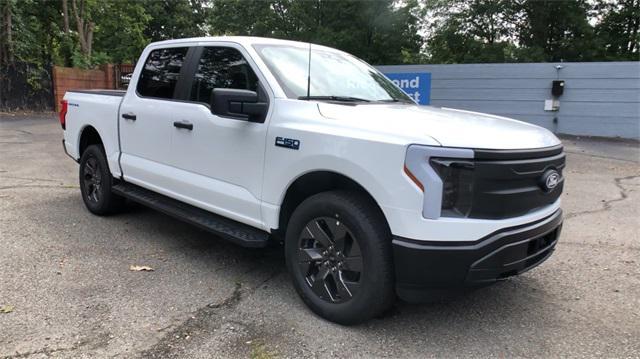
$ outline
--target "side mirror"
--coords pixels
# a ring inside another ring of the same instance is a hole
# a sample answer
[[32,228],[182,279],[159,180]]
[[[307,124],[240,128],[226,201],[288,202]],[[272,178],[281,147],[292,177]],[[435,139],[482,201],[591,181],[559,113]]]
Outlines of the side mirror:
[[268,103],[264,102],[259,102],[260,98],[257,92],[248,90],[221,88],[214,88],[211,95],[211,112],[222,117],[226,117],[235,119],[261,123],[265,121],[266,116],[268,109]]

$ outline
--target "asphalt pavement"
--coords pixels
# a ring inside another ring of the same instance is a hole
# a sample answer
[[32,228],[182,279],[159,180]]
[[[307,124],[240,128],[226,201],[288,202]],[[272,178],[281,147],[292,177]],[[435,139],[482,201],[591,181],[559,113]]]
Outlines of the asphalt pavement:
[[[327,322],[311,313],[294,293],[280,249],[254,250],[241,248],[191,226],[144,207],[129,205],[125,213],[109,217],[92,216],[83,205],[77,183],[78,165],[62,152],[61,130],[54,114],[0,115],[0,358],[186,357],[201,358],[236,357],[268,358],[391,357],[639,357],[640,349],[640,150],[637,142],[570,138],[564,139],[568,163],[563,206],[566,216],[562,237],[553,256],[541,266],[518,277],[450,299],[422,305],[399,303],[383,316],[360,326],[346,327]],[[132,265],[152,267],[153,271],[130,271]]]

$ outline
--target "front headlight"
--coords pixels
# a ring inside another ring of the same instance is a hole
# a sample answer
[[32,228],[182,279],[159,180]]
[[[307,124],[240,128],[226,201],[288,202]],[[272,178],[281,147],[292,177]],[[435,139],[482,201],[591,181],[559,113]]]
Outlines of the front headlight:
[[474,163],[470,161],[445,158],[431,158],[430,163],[437,173],[442,181],[442,202],[441,207],[443,216],[454,217],[467,217],[472,207],[474,175]]
[[423,204],[423,218],[436,219],[443,215],[460,217],[468,215],[471,208],[471,193],[473,186],[473,165],[474,151],[469,149],[423,146],[422,145],[409,145],[405,161],[405,172],[408,178],[416,184],[424,193]]

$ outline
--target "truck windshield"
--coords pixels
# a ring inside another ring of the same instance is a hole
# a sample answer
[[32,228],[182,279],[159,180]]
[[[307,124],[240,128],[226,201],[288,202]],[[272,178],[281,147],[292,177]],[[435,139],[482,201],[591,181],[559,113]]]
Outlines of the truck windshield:
[[414,103],[407,95],[377,70],[364,62],[350,55],[338,52],[315,48],[311,48],[311,69],[309,98],[307,98],[308,69],[309,65],[309,48],[286,45],[253,45],[259,55],[269,68],[289,98],[322,100],[344,102],[399,102]]

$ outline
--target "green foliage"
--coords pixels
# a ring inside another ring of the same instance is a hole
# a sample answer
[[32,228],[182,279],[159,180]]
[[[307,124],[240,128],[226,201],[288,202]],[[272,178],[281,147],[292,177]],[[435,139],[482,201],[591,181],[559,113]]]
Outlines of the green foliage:
[[28,62],[41,65],[46,63],[51,54],[57,26],[48,17],[56,13],[55,4],[47,1],[31,0],[24,0],[18,1],[10,0],[6,0],[2,2],[12,4],[12,36],[13,40],[11,46],[16,61]]
[[[11,61],[29,62],[42,68],[51,64],[90,68],[106,62],[135,62],[141,51],[150,41],[197,36],[234,35],[264,36],[313,42],[339,48],[374,64],[505,62],[638,60],[640,13],[640,0],[371,0],[138,0],[74,0],[83,10],[83,18],[93,26],[92,50],[82,49],[79,33],[69,0],[69,32],[64,31],[62,0],[0,0],[0,63]],[[11,21],[11,38],[7,32],[7,22]]]
[[602,20],[595,28],[596,36],[598,40],[597,45],[598,57],[608,60],[616,60],[639,61],[638,47],[640,46],[640,35],[639,31],[640,21],[640,0],[622,0],[624,1],[604,2],[599,2],[595,7],[596,12],[602,14]]
[[155,41],[179,38],[202,36],[206,34],[203,27],[207,10],[208,1],[202,0],[142,0],[136,3],[143,7],[145,12],[148,16],[148,23],[145,27],[144,34],[148,40]]
[[147,12],[143,4],[135,1],[102,1],[97,8],[94,16],[96,24],[94,39],[94,47],[99,53],[93,55],[92,63],[102,63],[106,62],[125,63],[130,63],[135,61],[140,53],[149,42],[149,38],[145,35],[145,31],[148,27],[151,17]]
[[[83,68],[91,68],[104,63],[113,62],[119,63],[136,61],[138,55],[148,43],[148,39],[144,34],[150,19],[142,3],[116,0],[105,1],[99,0],[81,0],[83,8],[83,17],[85,21],[93,23],[92,50],[90,54],[84,53],[79,45],[79,35],[77,31],[73,31],[68,34],[62,33],[61,42],[62,57],[66,65]],[[76,24],[70,9],[70,25]],[[74,26],[69,26],[74,30]]]
[[589,6],[585,0],[561,1],[543,0],[525,1],[515,9],[522,13],[523,18],[520,23],[519,39],[523,47],[531,49],[535,52],[541,51],[544,55],[544,60],[553,62],[560,61],[589,61],[594,58],[594,43],[593,28],[588,24],[587,13]]
[[43,89],[43,84],[45,79],[47,79],[49,75],[45,69],[42,67],[33,66],[35,67],[28,67],[26,73],[26,78],[27,82],[33,91],[39,91]]
[[414,0],[399,2],[389,0],[367,1],[346,0],[340,1],[315,0],[311,1],[284,0],[219,0],[214,2],[207,20],[211,34],[222,34],[264,36],[312,42],[342,49],[375,64],[412,62],[418,60],[422,40],[418,33],[420,16],[417,16],[418,2]]
[[[511,62],[638,60],[638,23],[640,19],[640,0],[601,0],[597,1],[575,0],[435,0],[426,2],[429,35],[425,44],[429,62],[440,63]],[[596,22],[595,28],[589,21]]]
[[104,52],[98,51],[93,51],[90,57],[86,55],[78,48],[74,48],[74,50],[71,56],[71,67],[75,67],[85,69],[89,69],[94,68],[100,65],[113,62],[112,57],[108,55]]
[[261,0],[220,0],[213,2],[211,10],[207,15],[206,22],[210,35],[231,35],[276,36],[278,26],[278,22],[272,9],[272,2]]
[[514,46],[510,39],[514,36],[516,29],[511,25],[516,21],[517,15],[514,1],[508,0],[478,0],[470,1],[466,0],[448,1],[441,0],[428,3],[427,14],[433,18],[429,28],[431,35],[427,42],[427,51],[430,61],[436,63],[504,62],[513,61]]

